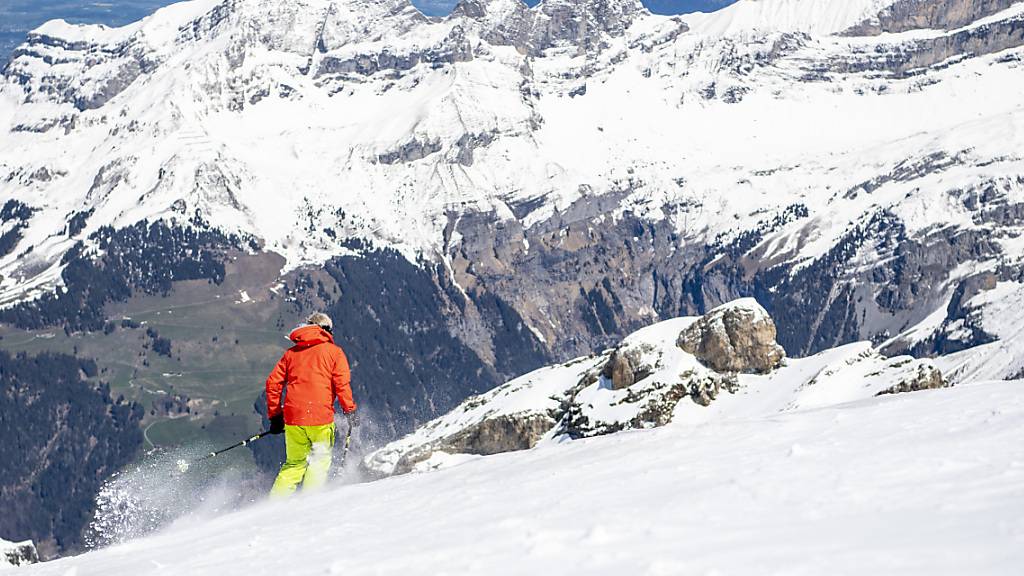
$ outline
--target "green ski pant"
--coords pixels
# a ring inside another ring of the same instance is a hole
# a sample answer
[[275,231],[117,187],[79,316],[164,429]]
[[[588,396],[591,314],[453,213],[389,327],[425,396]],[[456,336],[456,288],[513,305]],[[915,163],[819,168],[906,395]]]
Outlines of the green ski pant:
[[332,458],[332,452],[335,436],[335,425],[331,423],[326,425],[306,426],[285,425],[286,461],[282,466],[270,493],[273,498],[286,497],[294,493],[301,482],[305,492],[318,489],[326,483]]

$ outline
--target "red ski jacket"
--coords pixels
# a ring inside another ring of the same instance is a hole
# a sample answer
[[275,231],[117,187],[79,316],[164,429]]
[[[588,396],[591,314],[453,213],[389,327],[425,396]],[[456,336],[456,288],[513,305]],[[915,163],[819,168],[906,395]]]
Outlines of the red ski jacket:
[[268,417],[274,417],[282,412],[281,402],[284,385],[288,385],[283,408],[285,423],[291,425],[309,426],[331,424],[334,420],[334,398],[338,400],[345,414],[356,411],[350,384],[350,371],[347,359],[341,348],[335,345],[332,335],[318,326],[312,325],[295,329],[288,337],[295,343],[283,356],[269,375],[266,382],[266,392],[268,407]]

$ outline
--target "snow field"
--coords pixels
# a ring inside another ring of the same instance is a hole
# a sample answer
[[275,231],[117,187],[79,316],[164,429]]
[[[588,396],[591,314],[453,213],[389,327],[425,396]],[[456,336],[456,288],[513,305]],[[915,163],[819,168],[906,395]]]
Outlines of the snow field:
[[104,574],[110,576],[180,573],[197,575],[428,574],[928,574],[1018,574],[1024,559],[1024,382],[992,382],[948,389],[869,399],[831,407],[693,423],[682,421],[659,429],[624,433],[473,460],[444,470],[334,488],[325,493],[281,503],[269,502],[204,523],[181,523],[150,538],[26,569],[24,575]]

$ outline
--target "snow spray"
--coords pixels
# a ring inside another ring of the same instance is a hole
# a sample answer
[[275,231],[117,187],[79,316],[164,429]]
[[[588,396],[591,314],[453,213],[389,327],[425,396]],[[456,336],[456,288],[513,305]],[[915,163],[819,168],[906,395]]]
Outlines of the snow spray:
[[[195,462],[197,458],[210,452],[197,447],[182,447],[173,449],[159,449],[146,454],[139,463],[113,475],[104,483],[96,497],[95,513],[84,536],[88,548],[93,549],[126,542],[154,532],[171,524],[189,519],[205,518],[238,509],[263,497],[266,488],[259,477],[250,470],[240,470],[234,467],[224,467],[221,462],[203,461]],[[180,465],[181,461],[192,462],[183,474]]]

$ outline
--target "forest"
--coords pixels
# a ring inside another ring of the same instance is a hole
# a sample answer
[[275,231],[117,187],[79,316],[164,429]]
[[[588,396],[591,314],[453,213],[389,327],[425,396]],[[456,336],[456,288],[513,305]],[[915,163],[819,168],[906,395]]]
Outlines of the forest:
[[0,351],[0,450],[0,462],[20,464],[5,470],[0,479],[0,538],[16,541],[33,539],[44,557],[81,550],[83,530],[92,516],[95,495],[104,480],[131,460],[141,448],[143,439],[139,426],[144,411],[140,405],[112,398],[108,385],[94,383],[87,379],[98,375],[94,361],[61,354],[15,355]]
[[124,229],[102,228],[89,237],[98,248],[98,254],[87,249],[81,241],[64,256],[63,289],[0,311],[0,321],[27,329],[63,326],[69,332],[103,330],[107,320],[103,307],[108,303],[127,300],[133,293],[168,294],[174,281],[202,279],[217,283],[223,282],[225,272],[222,256],[224,250],[237,244],[238,240],[198,227],[176,227],[159,221],[151,223],[142,222]]

